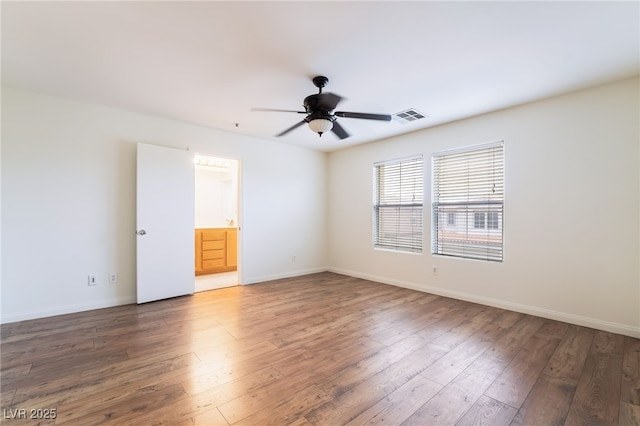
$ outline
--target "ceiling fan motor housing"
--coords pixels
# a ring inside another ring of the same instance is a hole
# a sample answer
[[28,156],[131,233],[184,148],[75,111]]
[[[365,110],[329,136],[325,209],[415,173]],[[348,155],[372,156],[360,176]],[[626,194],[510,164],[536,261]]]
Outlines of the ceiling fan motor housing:
[[311,113],[304,118],[304,121],[308,123],[313,120],[320,119],[324,119],[329,120],[332,122],[336,121],[337,117],[333,115],[328,112],[318,111],[316,111]]
[[332,110],[335,109],[335,104],[338,102],[329,100],[328,97],[332,97],[332,94],[327,93],[325,94],[316,94],[308,96],[304,99],[303,104],[307,113],[310,114],[321,113],[325,113],[329,115]]

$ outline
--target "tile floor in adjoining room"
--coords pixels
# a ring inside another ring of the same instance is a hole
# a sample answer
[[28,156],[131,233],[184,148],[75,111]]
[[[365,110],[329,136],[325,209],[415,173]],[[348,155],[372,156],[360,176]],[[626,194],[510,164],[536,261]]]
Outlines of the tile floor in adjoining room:
[[196,276],[195,279],[195,291],[198,292],[206,291],[228,287],[234,286],[239,284],[238,279],[238,271],[230,271],[232,272],[227,272]]

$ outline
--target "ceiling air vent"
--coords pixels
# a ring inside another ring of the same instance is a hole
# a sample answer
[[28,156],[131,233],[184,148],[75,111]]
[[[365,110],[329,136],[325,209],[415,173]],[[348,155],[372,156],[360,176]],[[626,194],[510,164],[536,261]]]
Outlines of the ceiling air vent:
[[414,109],[409,109],[404,111],[393,114],[392,117],[395,121],[402,123],[407,123],[426,118],[426,115]]

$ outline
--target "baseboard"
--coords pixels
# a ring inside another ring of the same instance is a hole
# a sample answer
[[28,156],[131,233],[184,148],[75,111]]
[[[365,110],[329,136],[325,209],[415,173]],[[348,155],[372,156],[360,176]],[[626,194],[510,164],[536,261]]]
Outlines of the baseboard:
[[322,267],[320,268],[313,268],[301,270],[290,271],[283,273],[253,277],[246,278],[244,275],[241,278],[242,282],[240,283],[243,285],[257,284],[258,283],[280,279],[297,277],[316,273],[325,272],[330,269],[326,267]]
[[516,303],[503,300],[474,295],[440,288],[427,286],[419,284],[391,278],[361,273],[360,272],[338,268],[328,268],[328,271],[396,286],[466,301],[536,316],[591,328],[637,338],[640,338],[640,328],[593,318],[587,317],[551,310],[544,308]]
[[135,297],[129,297],[127,298],[121,298],[111,299],[90,303],[84,303],[59,306],[44,309],[25,311],[7,315],[2,315],[1,319],[1,323],[4,324],[28,320],[44,318],[54,316],[106,308],[136,303]]

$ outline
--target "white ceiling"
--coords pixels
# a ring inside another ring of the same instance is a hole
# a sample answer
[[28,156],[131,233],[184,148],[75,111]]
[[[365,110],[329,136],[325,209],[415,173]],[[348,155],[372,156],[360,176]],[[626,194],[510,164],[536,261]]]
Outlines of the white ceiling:
[[[328,2],[159,2],[2,2],[2,85],[154,115],[327,151],[362,143],[640,74],[640,2],[620,2]],[[280,138],[272,136],[301,120],[302,114],[250,111],[254,106],[300,110],[304,97],[317,92],[310,79],[320,73],[331,80],[325,90],[345,97],[337,110],[392,114],[412,107],[428,115],[426,120],[407,124],[340,118],[340,123],[352,136],[342,141],[330,133],[321,138],[303,126]]]

